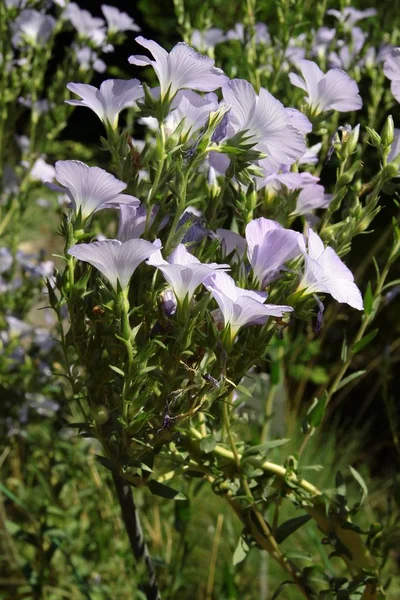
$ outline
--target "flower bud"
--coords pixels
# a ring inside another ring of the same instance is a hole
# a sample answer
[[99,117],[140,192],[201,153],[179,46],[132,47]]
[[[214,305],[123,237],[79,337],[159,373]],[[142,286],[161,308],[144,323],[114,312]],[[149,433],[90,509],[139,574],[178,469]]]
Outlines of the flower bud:
[[382,144],[386,147],[390,146],[393,143],[394,139],[394,125],[393,118],[390,114],[387,118],[382,130],[381,135]]
[[380,148],[382,144],[381,138],[379,134],[374,130],[368,127],[366,127],[370,137],[370,144],[374,146],[375,147]]

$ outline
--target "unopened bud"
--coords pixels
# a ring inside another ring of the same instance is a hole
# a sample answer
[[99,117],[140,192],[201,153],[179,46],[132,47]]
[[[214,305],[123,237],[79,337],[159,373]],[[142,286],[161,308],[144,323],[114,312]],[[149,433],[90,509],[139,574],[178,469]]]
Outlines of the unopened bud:
[[382,144],[381,138],[379,134],[374,130],[368,127],[366,127],[370,137],[370,141],[371,145],[376,146],[374,147],[380,148]]
[[382,144],[386,147],[390,146],[393,143],[394,139],[394,125],[393,118],[390,114],[387,118],[382,130],[381,135]]

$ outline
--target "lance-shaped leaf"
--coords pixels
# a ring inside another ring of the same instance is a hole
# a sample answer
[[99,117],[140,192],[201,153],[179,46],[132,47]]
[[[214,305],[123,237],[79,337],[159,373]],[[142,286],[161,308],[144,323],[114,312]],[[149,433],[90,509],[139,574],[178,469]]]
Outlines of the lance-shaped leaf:
[[75,245],[68,250],[69,254],[82,261],[87,262],[99,270],[109,281],[116,292],[118,287],[118,282],[123,290],[127,288],[134,272],[139,265],[153,254],[159,250],[159,246],[145,240],[139,239],[133,239],[122,243],[118,240],[107,240],[94,242],[87,244],[79,244]]
[[211,92],[221,87],[229,79],[220,69],[216,68],[212,59],[206,56],[199,54],[192,48],[184,42],[179,42],[169,53],[154,41],[138,36],[135,41],[149,51],[154,59],[141,55],[130,56],[128,60],[132,64],[139,66],[152,65],[160,83],[160,93],[162,98],[168,93],[171,98],[179,89],[188,89],[206,92]]
[[88,84],[74,83],[68,83],[67,88],[75,94],[81,97],[81,100],[72,99],[65,102],[71,105],[89,107],[99,118],[104,124],[109,123],[113,129],[117,128],[119,115],[121,111],[128,107],[134,106],[137,100],[143,97],[143,89],[138,79],[127,80],[115,79],[110,79],[105,81],[100,85],[100,89]]

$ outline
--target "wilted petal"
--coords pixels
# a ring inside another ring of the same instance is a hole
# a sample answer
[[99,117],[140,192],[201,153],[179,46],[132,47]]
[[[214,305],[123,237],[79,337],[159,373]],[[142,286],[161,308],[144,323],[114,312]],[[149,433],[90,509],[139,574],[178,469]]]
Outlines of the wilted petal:
[[89,244],[79,244],[75,245],[68,250],[68,253],[77,258],[92,265],[100,271],[109,281],[116,292],[117,290],[118,280],[122,289],[127,288],[131,277],[138,266],[153,254],[158,251],[158,246],[142,239],[133,239],[122,243],[118,240],[108,240],[93,242]]

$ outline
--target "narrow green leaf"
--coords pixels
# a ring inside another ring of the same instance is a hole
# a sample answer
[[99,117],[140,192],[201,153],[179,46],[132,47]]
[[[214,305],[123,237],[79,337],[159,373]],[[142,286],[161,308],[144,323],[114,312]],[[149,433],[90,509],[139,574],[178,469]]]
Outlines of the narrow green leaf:
[[284,438],[282,439],[272,440],[263,444],[250,447],[250,448],[246,449],[242,457],[245,458],[255,454],[262,453],[266,452],[273,448],[281,446],[285,444],[290,441],[290,438]]
[[371,281],[369,281],[367,287],[364,297],[364,309],[365,313],[367,316],[371,314],[373,306],[373,298]]
[[301,516],[290,519],[278,527],[275,537],[278,544],[282,543],[283,541],[303,525],[311,519],[311,516],[307,514]]
[[343,379],[336,389],[336,392],[343,388],[352,381],[360,377],[366,373],[366,370],[360,370],[358,371],[353,373]]
[[245,558],[249,550],[249,547],[245,541],[242,536],[239,539],[238,543],[233,555],[233,566],[234,566],[242,562]]
[[200,445],[201,450],[207,454],[213,451],[217,444],[217,443],[216,439],[211,435],[207,436],[201,440]]
[[307,412],[307,419],[309,423],[312,427],[318,427],[321,423],[324,417],[327,398],[327,394],[326,392],[319,398],[314,398],[313,402]]
[[360,340],[353,346],[352,353],[355,354],[357,353],[370,343],[376,336],[379,330],[380,329],[376,328],[369,333]]
[[115,372],[123,377],[125,377],[125,373],[119,368],[113,365],[109,365],[110,368]]
[[366,484],[364,480],[357,470],[353,468],[353,467],[349,465],[349,468],[353,476],[359,485],[361,489],[362,493],[361,496],[360,505],[362,505],[368,495],[368,489]]
[[294,582],[290,580],[289,580],[282,582],[274,593],[271,599],[271,600],[275,600],[279,597],[281,593],[287,585],[294,584]]
[[185,496],[181,493],[174,489],[159,482],[155,480],[149,480],[148,485],[149,489],[152,494],[163,497],[164,498],[178,500],[186,500]]

